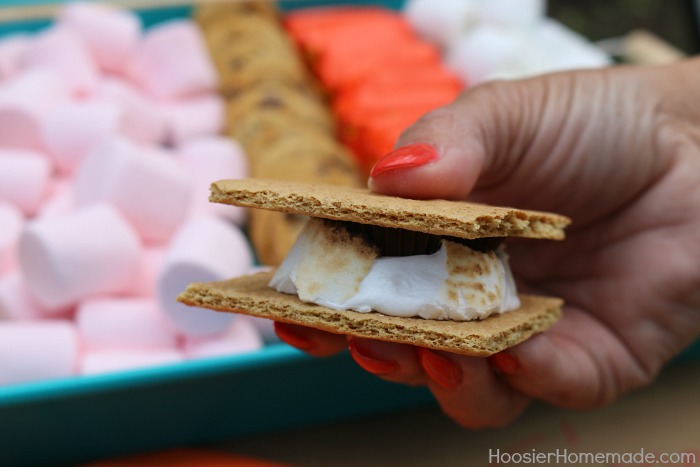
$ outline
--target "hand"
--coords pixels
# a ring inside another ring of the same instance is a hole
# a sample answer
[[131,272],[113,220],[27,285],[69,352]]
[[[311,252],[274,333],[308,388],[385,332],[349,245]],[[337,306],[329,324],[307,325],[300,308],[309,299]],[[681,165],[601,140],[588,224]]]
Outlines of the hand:
[[374,167],[369,185],[373,191],[406,197],[461,199],[561,213],[573,219],[565,241],[508,240],[508,251],[520,291],[562,297],[566,302],[563,318],[548,331],[485,360],[365,339],[355,339],[290,325],[278,325],[279,336],[314,355],[326,356],[349,346],[354,359],[364,368],[389,381],[428,385],[446,414],[468,428],[505,425],[516,418],[534,398],[569,409],[599,407],[653,380],[662,366],[700,335],[700,60],[691,60],[671,66],[655,68],[617,67],[605,70],[560,73],[523,81],[491,83],[468,90],[455,103],[426,115],[403,134],[397,146],[426,142],[436,148],[436,161],[397,160],[389,155]]

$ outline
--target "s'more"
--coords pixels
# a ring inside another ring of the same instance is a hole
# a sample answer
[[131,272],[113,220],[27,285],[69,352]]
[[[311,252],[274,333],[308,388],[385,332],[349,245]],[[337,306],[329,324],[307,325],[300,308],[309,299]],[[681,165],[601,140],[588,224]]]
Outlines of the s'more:
[[407,344],[466,355],[485,357],[517,344],[553,325],[561,315],[562,300],[551,297],[518,294],[503,240],[509,237],[562,240],[570,219],[556,214],[448,200],[415,200],[382,195],[358,188],[261,179],[221,180],[212,184],[210,201],[310,217],[284,261],[276,270],[217,282],[191,284],[177,299],[184,304],[226,312],[239,313],[307,326],[330,332]]

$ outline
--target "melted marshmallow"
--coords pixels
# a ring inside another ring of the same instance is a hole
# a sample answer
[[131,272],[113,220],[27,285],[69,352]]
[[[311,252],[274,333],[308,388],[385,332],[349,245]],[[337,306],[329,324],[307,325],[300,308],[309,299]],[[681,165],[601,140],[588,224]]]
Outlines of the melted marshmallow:
[[380,257],[378,250],[360,237],[349,234],[341,225],[318,219],[311,219],[300,234],[294,246],[268,285],[280,292],[298,295],[302,301],[314,303],[334,309],[348,309],[362,312],[377,311],[386,315],[435,319],[468,320],[479,319],[518,308],[520,304],[505,252],[502,248],[489,252],[478,252],[458,243],[444,240],[439,250],[433,254],[396,257]]

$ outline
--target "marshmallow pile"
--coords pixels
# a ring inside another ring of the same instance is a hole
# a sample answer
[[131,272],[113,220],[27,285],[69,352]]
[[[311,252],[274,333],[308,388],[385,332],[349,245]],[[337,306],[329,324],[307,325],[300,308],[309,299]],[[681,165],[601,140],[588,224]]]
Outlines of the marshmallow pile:
[[239,208],[212,205],[207,202],[210,181],[247,176],[246,156],[236,141],[218,136],[224,117],[223,103],[216,93],[217,76],[197,27],[190,20],[164,23],[144,32],[137,16],[130,12],[90,3],[66,5],[53,25],[34,36],[13,36],[0,40],[0,385],[81,374],[91,374],[254,350],[262,345],[261,331],[270,325],[227,314],[187,308],[174,300],[189,282],[219,280],[249,272],[253,266],[252,251],[239,227],[245,222],[245,211]]
[[601,67],[610,64],[609,57],[585,39],[555,20],[545,17],[547,0],[410,0],[405,5],[404,14],[420,34],[444,48],[447,64],[468,82],[474,85],[495,79],[508,79],[523,78],[545,73],[572,69]]
[[375,311],[392,316],[461,321],[479,319],[517,309],[521,305],[504,248],[482,253],[456,242],[442,240],[440,248],[435,254],[381,257],[378,249],[360,236],[352,235],[342,223],[313,218],[304,227],[292,249],[271,280],[269,285],[280,292],[298,296],[300,300],[339,310],[353,310],[366,313]]

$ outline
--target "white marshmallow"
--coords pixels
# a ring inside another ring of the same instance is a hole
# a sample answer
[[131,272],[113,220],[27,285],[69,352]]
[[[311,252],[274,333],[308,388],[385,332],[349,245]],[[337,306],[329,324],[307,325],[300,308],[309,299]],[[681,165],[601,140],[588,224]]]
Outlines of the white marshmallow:
[[232,324],[229,329],[222,334],[210,337],[185,337],[183,345],[185,357],[189,359],[195,359],[216,357],[251,352],[260,349],[263,345],[263,340],[258,330],[251,320],[246,316],[239,316]]
[[0,39],[0,81],[8,78],[19,72],[21,67],[21,58],[29,46],[31,40],[29,36],[23,35],[14,35]]
[[545,17],[546,11],[546,0],[478,0],[480,13],[480,20],[484,22],[490,22],[506,27],[531,29],[540,27],[539,22]]
[[192,210],[194,215],[210,213],[230,220],[240,226],[244,224],[247,212],[245,208],[208,202],[211,183],[221,179],[240,179],[248,176],[248,163],[244,151],[238,143],[230,138],[214,136],[190,140],[178,148],[176,154],[191,175],[194,184]]
[[137,48],[135,55],[129,65],[129,74],[135,82],[154,95],[163,98],[176,98],[214,90],[217,82],[217,75],[210,58],[200,31],[196,25],[190,21],[173,21],[153,28],[147,33]]
[[177,328],[184,334],[190,336],[205,336],[220,333],[227,329],[234,317],[233,314],[200,309],[194,309],[176,301],[176,297],[192,282],[201,281],[216,281],[244,274],[252,266],[252,253],[246,239],[239,229],[222,220],[202,216],[190,220],[178,231],[168,248],[165,261],[158,278],[158,299],[162,308],[169,316]]
[[107,77],[99,83],[95,92],[95,100],[111,102],[119,105],[122,110],[122,118],[120,122],[120,133],[136,142],[146,144],[159,144],[164,141],[166,128],[165,118],[158,105],[147,97],[139,90],[126,82],[113,77]]
[[113,204],[130,222],[147,242],[162,242],[167,240],[186,218],[191,202],[191,184],[184,168],[176,159],[164,151],[135,145],[123,139],[114,138],[97,148],[85,159],[76,176],[75,193],[76,206],[82,206],[94,203],[105,202]]
[[159,308],[155,300],[128,298],[119,299],[111,298],[100,298],[83,301],[78,307],[76,317],[76,325],[81,336],[84,348],[89,351],[96,350],[122,350],[175,349],[177,343],[175,330]]
[[77,168],[88,153],[117,133],[122,115],[121,109],[115,104],[104,102],[72,102],[72,103],[60,106],[48,112],[42,124],[42,134],[45,146],[53,157],[58,170],[65,174],[72,174]]
[[61,76],[75,96],[84,96],[91,93],[99,78],[99,73],[86,45],[77,34],[64,28],[58,27],[50,27],[40,34],[31,42],[22,59],[23,66],[29,68],[47,68],[54,71]]
[[495,24],[484,23],[455,42],[447,56],[447,63],[472,85],[496,79],[519,79],[552,72],[583,68],[595,68],[610,65],[610,59],[605,53],[589,43],[583,38],[554,20],[545,19],[537,21],[535,28],[516,28]]
[[520,304],[505,252],[501,249],[488,252],[478,252],[458,243],[443,240],[441,248],[433,254],[395,257],[379,257],[379,252],[360,237],[350,235],[345,229],[313,217],[304,228],[292,249],[270,281],[270,286],[283,293],[296,294],[301,301],[314,303],[334,309],[348,309],[364,312],[376,311],[387,315],[433,319],[469,320],[481,319],[496,313],[502,313],[518,308]]
[[30,295],[24,283],[24,279],[19,271],[15,271],[0,279],[0,320],[5,319],[20,321],[33,321],[45,317],[46,313]]
[[585,68],[597,68],[609,65],[611,61],[607,54],[589,42],[584,38],[555,20],[547,19],[542,21],[532,35],[531,44],[527,49],[535,55],[532,59],[533,67],[538,73],[542,73]]
[[51,310],[56,310],[74,304],[83,299],[100,294],[117,294],[131,292],[135,287],[134,283],[139,271],[141,248],[138,237],[126,220],[113,208],[107,205],[94,205],[76,211],[64,217],[38,219],[28,225],[20,239],[19,250],[20,267],[26,279],[27,287],[40,305]]
[[70,97],[68,88],[60,76],[50,70],[33,70],[26,72],[20,73],[8,82],[0,91],[0,146],[38,150],[42,149],[42,141],[40,131],[41,121],[45,112],[55,106],[68,101]]
[[165,248],[157,247],[144,248],[142,256],[141,267],[137,286],[137,290],[133,291],[135,296],[144,297],[155,297],[157,288],[157,278],[164,261],[165,255]]
[[41,322],[0,322],[0,386],[54,378],[67,377],[76,374],[77,370],[79,354],[79,344],[78,337],[73,324],[66,321],[45,321]]
[[17,149],[0,149],[0,201],[5,201],[13,204],[29,216],[35,214],[48,188],[51,169],[49,161],[41,154],[33,151]]
[[106,5],[87,2],[74,2],[67,5],[63,8],[58,17],[58,24],[75,33],[81,37],[90,51],[94,60],[104,71],[117,72],[123,71],[127,59],[134,51],[140,38],[141,26],[138,16],[126,10],[119,9]]
[[448,52],[446,59],[447,64],[471,85],[476,85],[491,79],[496,75],[508,73],[517,74],[526,69],[526,50],[528,42],[528,36],[522,31],[487,24],[482,24],[471,32],[463,36],[455,42]]
[[356,294],[363,280],[369,273],[379,254],[377,250],[367,245],[358,237],[353,237],[344,229],[329,226],[323,219],[311,218],[305,225],[296,240],[293,247],[278,269],[269,285],[282,293],[297,294],[302,301],[309,301],[335,308],[339,308]]
[[195,137],[214,135],[220,133],[223,127],[225,116],[224,103],[222,97],[214,94],[209,94],[193,97],[163,104],[163,112],[166,122],[167,141],[171,144],[177,146]]
[[480,0],[409,0],[404,7],[403,11],[408,20],[421,36],[445,48],[475,26],[480,18]]
[[0,202],[0,277],[16,267],[17,263],[16,252],[17,244],[24,225],[24,217],[17,207],[11,204],[4,202]]
[[184,360],[182,353],[176,350],[111,350],[107,351],[88,351],[84,353],[80,367],[80,373],[84,375],[102,374],[106,373],[129,370],[133,370],[178,363]]

